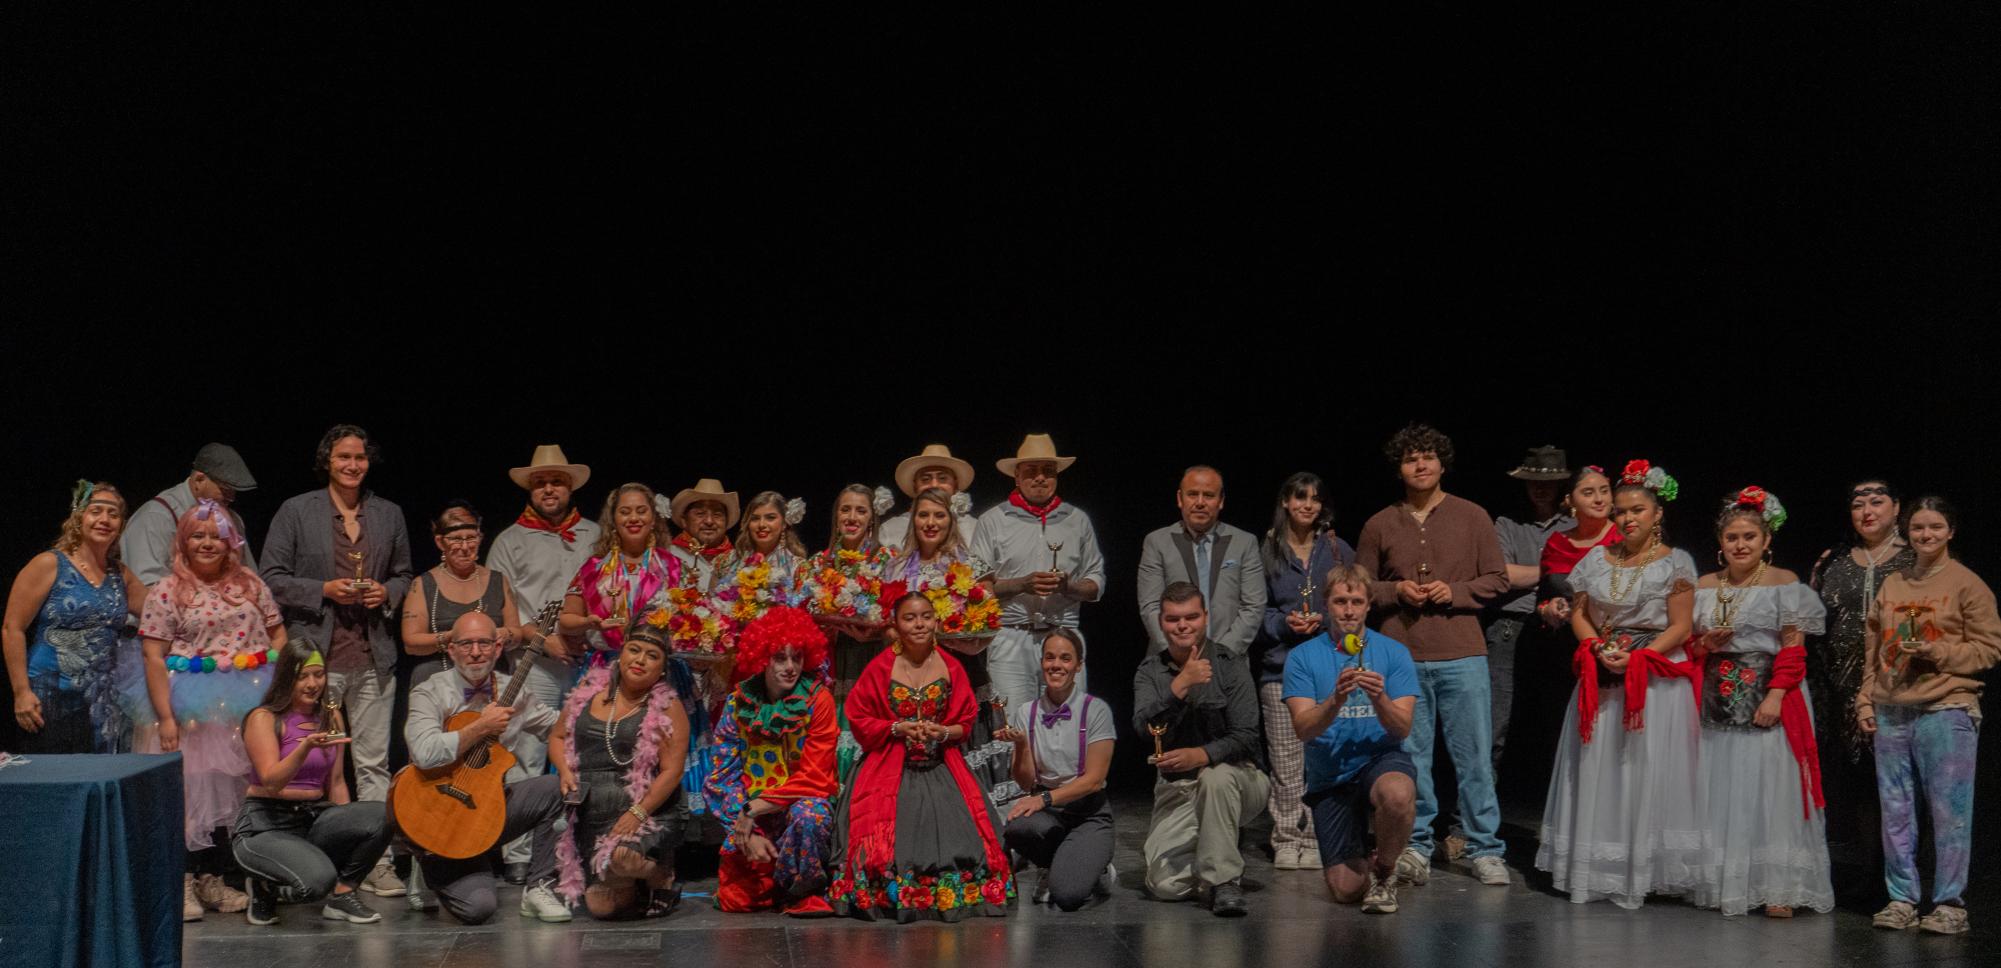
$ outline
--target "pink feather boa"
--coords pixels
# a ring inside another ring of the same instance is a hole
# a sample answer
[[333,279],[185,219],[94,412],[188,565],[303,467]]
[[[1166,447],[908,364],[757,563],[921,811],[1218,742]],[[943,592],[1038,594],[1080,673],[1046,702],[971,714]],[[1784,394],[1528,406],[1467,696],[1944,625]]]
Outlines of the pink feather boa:
[[[669,707],[680,698],[664,677],[651,688],[645,717],[626,778],[626,791],[634,804],[643,798],[657,776],[661,740],[674,737]],[[592,669],[571,693],[565,703],[562,716],[565,733],[563,753],[572,772],[577,771],[579,760],[576,745],[576,725],[580,716],[596,696],[611,687],[611,676],[618,666],[614,663]],[[559,875],[558,892],[574,905],[585,892],[585,878],[573,828],[557,834],[556,851]],[[607,835],[599,839],[592,852],[592,870],[602,877],[616,848],[622,843]],[[642,820],[633,837],[645,836],[659,828],[651,817]],[[575,808],[569,809],[568,822],[572,828],[578,821]]]

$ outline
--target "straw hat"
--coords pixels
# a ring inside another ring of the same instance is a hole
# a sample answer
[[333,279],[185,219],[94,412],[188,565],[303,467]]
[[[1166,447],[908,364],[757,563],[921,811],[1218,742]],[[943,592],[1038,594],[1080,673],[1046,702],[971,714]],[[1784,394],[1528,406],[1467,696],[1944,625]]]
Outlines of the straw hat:
[[726,528],[735,526],[740,512],[738,495],[732,491],[725,491],[719,480],[706,478],[698,481],[694,486],[682,490],[675,494],[670,504],[670,518],[676,525],[681,525],[686,507],[694,502],[707,500],[716,501],[724,505],[726,513]]
[[511,468],[509,478],[520,487],[529,489],[531,476],[538,471],[559,471],[569,476],[572,490],[582,488],[589,478],[590,470],[588,466],[570,463],[559,445],[537,445],[528,466]]
[[948,447],[943,444],[927,444],[920,454],[905,459],[898,464],[893,477],[900,490],[907,496],[915,497],[915,477],[920,470],[930,467],[945,467],[954,473],[959,491],[968,490],[974,477],[974,469],[971,464],[952,455]]
[[1557,481],[1569,479],[1570,473],[1566,451],[1546,445],[1529,449],[1519,467],[1506,473],[1513,478],[1526,481]]
[[1018,463],[1022,461],[1055,461],[1059,474],[1076,462],[1076,457],[1058,456],[1051,436],[1044,434],[1027,434],[1014,457],[1001,459],[996,462],[997,469],[1010,478],[1014,477]]

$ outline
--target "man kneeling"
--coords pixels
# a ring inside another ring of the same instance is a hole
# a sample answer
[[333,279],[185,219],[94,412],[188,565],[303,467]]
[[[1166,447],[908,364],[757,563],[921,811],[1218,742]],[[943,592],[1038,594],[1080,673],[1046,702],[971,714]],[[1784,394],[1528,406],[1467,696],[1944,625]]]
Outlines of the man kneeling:
[[[1293,648],[1284,665],[1284,698],[1304,749],[1305,803],[1311,811],[1326,880],[1338,903],[1362,902],[1364,912],[1388,914],[1397,911],[1394,867],[1411,833],[1414,816],[1414,765],[1400,744],[1411,728],[1418,687],[1414,665],[1406,646],[1366,628],[1370,576],[1361,566],[1349,565],[1333,569],[1326,582],[1330,630]],[[1369,850],[1365,818],[1373,818],[1374,851]]]

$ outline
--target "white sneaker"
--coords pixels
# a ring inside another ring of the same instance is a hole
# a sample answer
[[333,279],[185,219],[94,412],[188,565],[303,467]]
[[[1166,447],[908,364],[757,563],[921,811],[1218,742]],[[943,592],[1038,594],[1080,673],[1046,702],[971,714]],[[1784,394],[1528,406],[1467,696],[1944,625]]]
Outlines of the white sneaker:
[[1116,884],[1116,868],[1108,862],[1095,887],[1095,893],[1101,897],[1110,897]]
[[1416,886],[1421,886],[1427,883],[1430,875],[1430,858],[1416,848],[1407,846],[1397,859],[1395,870],[1395,876],[1404,882]]
[[204,908],[196,893],[194,876],[190,873],[184,875],[183,907],[182,916],[184,922],[190,922],[204,920]]
[[520,912],[523,917],[534,917],[545,922],[558,923],[572,921],[572,913],[568,906],[557,896],[549,882],[543,881],[523,890]]
[[1273,860],[1273,867],[1277,870],[1288,870],[1297,869],[1298,855],[1296,848],[1288,847],[1276,847]]
[[1386,879],[1380,878],[1372,871],[1369,876],[1369,887],[1363,899],[1361,908],[1364,913],[1385,914],[1395,913],[1398,909],[1396,886],[1398,875],[1393,874]]
[[1507,886],[1510,882],[1509,874],[1501,857],[1494,855],[1475,857],[1471,863],[1475,874],[1482,884],[1493,886]]

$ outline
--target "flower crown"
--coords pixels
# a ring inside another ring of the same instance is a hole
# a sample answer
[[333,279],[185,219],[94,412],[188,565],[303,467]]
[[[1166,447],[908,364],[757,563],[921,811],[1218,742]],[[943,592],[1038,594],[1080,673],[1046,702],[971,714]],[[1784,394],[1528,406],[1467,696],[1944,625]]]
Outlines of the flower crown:
[[1620,478],[1621,485],[1637,485],[1654,492],[1662,502],[1671,502],[1677,497],[1679,488],[1678,482],[1662,468],[1654,465],[1643,459],[1636,459],[1626,463]]
[[1744,488],[1727,503],[1726,511],[1741,508],[1757,511],[1770,532],[1777,532],[1789,518],[1787,512],[1778,498],[1758,486],[1752,485]]

